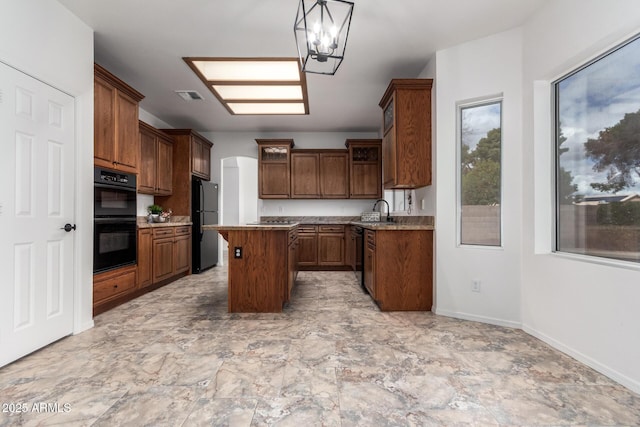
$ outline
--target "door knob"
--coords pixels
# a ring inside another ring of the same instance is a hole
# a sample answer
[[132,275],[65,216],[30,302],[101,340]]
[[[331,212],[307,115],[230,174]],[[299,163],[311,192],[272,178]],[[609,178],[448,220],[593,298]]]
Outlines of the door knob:
[[68,223],[63,227],[60,229],[62,229],[66,231],[66,232],[70,232],[72,230],[76,230],[76,224],[72,225]]

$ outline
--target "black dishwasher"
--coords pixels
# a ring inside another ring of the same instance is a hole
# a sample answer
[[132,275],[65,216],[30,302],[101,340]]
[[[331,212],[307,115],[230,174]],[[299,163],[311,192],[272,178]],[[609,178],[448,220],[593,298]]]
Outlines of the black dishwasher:
[[351,238],[354,242],[354,252],[352,259],[352,267],[354,271],[356,278],[358,282],[366,293],[366,289],[364,285],[363,264],[364,253],[364,249],[363,228],[358,226],[352,226],[351,229]]

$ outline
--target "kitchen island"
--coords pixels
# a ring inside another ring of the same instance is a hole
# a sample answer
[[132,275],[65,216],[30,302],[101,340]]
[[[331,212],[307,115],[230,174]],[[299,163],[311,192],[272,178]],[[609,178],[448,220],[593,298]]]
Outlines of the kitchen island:
[[229,243],[228,277],[228,312],[233,313],[277,313],[282,311],[283,305],[289,301],[297,270],[296,250],[297,244],[297,223],[271,224],[227,225],[204,225],[203,230],[217,231]]
[[[335,253],[348,253],[347,265],[362,273],[358,279],[382,311],[430,311],[433,303],[433,242],[434,222],[433,217],[396,217],[393,222],[361,222],[359,217],[262,217],[259,224],[227,226],[213,225],[202,227],[206,230],[217,230],[229,244],[228,281],[229,293],[228,312],[281,312],[283,305],[289,301],[299,265],[309,254],[305,227],[313,226],[319,229],[324,226],[337,224],[344,229],[340,238],[341,245],[335,245]],[[354,237],[353,229],[360,229],[360,238]],[[321,249],[322,242],[315,246]]]

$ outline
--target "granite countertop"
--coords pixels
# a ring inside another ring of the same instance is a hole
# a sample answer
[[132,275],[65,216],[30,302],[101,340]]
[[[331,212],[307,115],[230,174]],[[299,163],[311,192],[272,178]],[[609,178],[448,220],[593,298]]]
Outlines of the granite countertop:
[[[303,216],[299,217],[283,217],[293,221],[297,222],[301,224],[318,225],[349,225],[353,221],[359,220],[361,218],[358,216],[328,216],[324,217],[314,216]],[[260,219],[263,221],[269,221],[271,217],[264,217]]]
[[146,216],[138,216],[137,219],[137,224],[138,228],[148,228],[165,227],[186,226],[190,226],[193,224],[189,216],[185,216],[181,217],[181,216],[172,217],[169,222],[159,223],[149,223]]
[[432,224],[411,223],[393,222],[369,222],[355,221],[350,224],[362,227],[366,229],[377,230],[434,230],[434,225]]
[[360,216],[294,216],[284,217],[261,217],[259,221],[266,222],[276,222],[287,221],[296,222],[300,224],[319,225],[327,224],[336,225],[355,225],[374,230],[434,230],[434,216],[392,216],[394,222],[362,222]]
[[[434,230],[434,218],[431,216],[397,216],[393,217],[394,222],[366,222],[360,221],[360,216],[344,217],[338,217],[328,216],[326,217],[261,217],[259,222],[246,224],[232,225],[203,225],[202,230],[226,231],[239,230],[277,230],[281,231],[295,229],[299,224],[320,225],[354,225],[373,230]],[[165,225],[163,224],[152,224],[155,225]]]
[[300,224],[296,222],[291,222],[289,223],[257,223],[237,225],[203,225],[202,228],[204,230],[225,231],[242,230],[277,231],[285,231],[294,229]]

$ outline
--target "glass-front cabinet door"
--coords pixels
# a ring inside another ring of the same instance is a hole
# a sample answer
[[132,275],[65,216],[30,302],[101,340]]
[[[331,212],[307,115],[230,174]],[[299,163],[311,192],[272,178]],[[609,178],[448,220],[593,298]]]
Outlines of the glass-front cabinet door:
[[266,199],[283,199],[290,198],[290,158],[291,150],[294,145],[293,139],[257,139],[258,149],[258,166],[259,198]]

